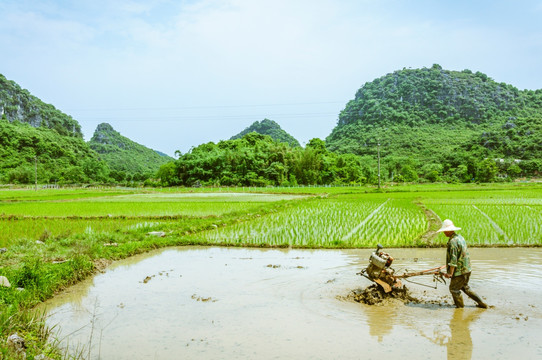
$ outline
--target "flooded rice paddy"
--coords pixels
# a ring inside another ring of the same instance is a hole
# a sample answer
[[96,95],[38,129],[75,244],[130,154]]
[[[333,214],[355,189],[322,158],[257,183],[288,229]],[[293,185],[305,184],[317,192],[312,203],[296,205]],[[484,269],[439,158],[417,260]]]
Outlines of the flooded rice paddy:
[[[371,250],[296,250],[185,247],[165,249],[115,263],[102,274],[77,285],[46,303],[49,325],[56,325],[57,336],[72,354],[79,353],[91,359],[224,359],[228,358],[249,359],[361,359],[399,358],[408,359],[477,359],[542,358],[540,335],[542,328],[542,249],[470,249],[473,266],[470,286],[493,307],[487,310],[476,308],[471,300],[464,296],[466,309],[454,309],[446,285],[439,284],[437,289],[406,283],[412,295],[426,301],[419,304],[407,304],[398,301],[372,306],[347,300],[351,291],[369,286],[370,281],[355,274],[366,266]],[[445,264],[445,249],[386,249],[396,259],[392,267],[397,271],[427,269]],[[433,282],[427,277],[412,280],[433,286]]]

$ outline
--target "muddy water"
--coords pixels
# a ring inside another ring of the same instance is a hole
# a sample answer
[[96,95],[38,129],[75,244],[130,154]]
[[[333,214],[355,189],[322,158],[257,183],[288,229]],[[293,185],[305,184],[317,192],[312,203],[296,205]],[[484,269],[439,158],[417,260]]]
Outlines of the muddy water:
[[[540,335],[542,328],[542,249],[470,249],[473,265],[471,285],[493,308],[486,310],[476,308],[471,300],[465,297],[466,309],[454,309],[446,286],[440,285],[437,289],[406,283],[412,294],[429,302],[413,305],[393,301],[383,306],[370,306],[342,299],[352,290],[369,286],[371,282],[355,274],[368,263],[369,250],[274,250],[187,247],[162,250],[116,263],[104,273],[74,287],[47,303],[49,325],[57,324],[58,336],[72,352],[79,350],[94,359],[225,359],[230,358],[257,359],[361,359],[400,358],[409,359],[477,359],[542,358]],[[395,258],[395,271],[426,269],[444,264],[445,249],[387,249]],[[416,279],[427,285],[433,285],[430,278]]]

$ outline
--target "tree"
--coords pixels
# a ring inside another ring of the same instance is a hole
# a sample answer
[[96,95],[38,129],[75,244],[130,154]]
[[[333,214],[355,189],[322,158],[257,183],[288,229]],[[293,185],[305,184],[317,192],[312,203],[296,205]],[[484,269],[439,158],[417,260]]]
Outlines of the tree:
[[451,180],[453,181],[457,181],[465,183],[470,181],[473,177],[469,174],[467,165],[461,164],[455,168],[451,168],[449,171]]
[[271,180],[277,185],[279,185],[284,182],[286,170],[284,164],[278,162],[274,162],[269,165],[269,167],[265,169],[265,174],[267,179]]
[[411,166],[407,164],[403,166],[402,166],[400,175],[401,174],[405,182],[414,182],[418,180],[418,175],[417,173],[412,166]]
[[92,158],[88,158],[83,160],[81,164],[82,169],[85,176],[89,179],[100,182],[105,182],[109,175],[109,170],[106,165],[102,162]]
[[524,175],[525,174],[538,174],[542,173],[542,160],[538,159],[533,159],[529,160],[521,161],[518,165],[522,170]]
[[518,164],[514,163],[508,167],[507,172],[508,176],[509,176],[512,178],[516,178],[520,175],[522,171]]
[[494,160],[488,159],[484,159],[477,164],[476,180],[480,182],[493,182],[498,171],[498,168]]
[[174,162],[170,162],[160,166],[156,176],[160,181],[163,186],[168,186],[175,185],[179,184],[179,179],[177,175],[177,168]]
[[421,169],[423,176],[425,179],[431,182],[436,182],[441,180],[442,171],[443,167],[441,164],[433,163],[430,163],[423,165]]
[[8,183],[21,184],[28,184],[33,182],[34,178],[34,171],[31,166],[25,165],[20,166],[11,170],[7,174],[7,179]]
[[84,173],[82,168],[79,166],[71,166],[62,171],[61,175],[61,179],[63,182],[72,183],[83,183],[87,180]]
[[306,148],[308,148],[312,149],[318,154],[327,154],[328,152],[326,145],[324,141],[318,138],[314,138],[310,140],[306,146]]

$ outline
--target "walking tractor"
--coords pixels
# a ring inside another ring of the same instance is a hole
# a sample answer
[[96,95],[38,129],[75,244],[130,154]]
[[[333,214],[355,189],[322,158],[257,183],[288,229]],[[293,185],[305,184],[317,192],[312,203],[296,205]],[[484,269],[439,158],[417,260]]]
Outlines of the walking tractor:
[[[403,290],[403,285],[401,279],[411,282],[413,282],[406,279],[411,277],[425,275],[433,275],[433,281],[445,284],[444,271],[443,273],[444,266],[416,272],[408,272],[398,275],[395,274],[395,270],[391,268],[394,258],[387,253],[382,251],[383,247],[382,245],[378,244],[376,250],[369,256],[369,265],[358,274],[376,283],[387,293],[396,290]],[[428,286],[424,284],[416,283],[420,285]]]

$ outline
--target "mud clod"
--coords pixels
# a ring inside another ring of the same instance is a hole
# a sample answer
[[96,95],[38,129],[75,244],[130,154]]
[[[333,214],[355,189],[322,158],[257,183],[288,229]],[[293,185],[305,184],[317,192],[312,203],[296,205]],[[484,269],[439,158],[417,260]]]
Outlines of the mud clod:
[[197,301],[206,302],[217,302],[218,300],[211,297],[202,297],[195,294],[194,294],[190,297],[193,299]]
[[99,272],[104,273],[106,268],[112,263],[112,260],[100,258],[93,261],[94,263],[94,269]]
[[359,289],[353,290],[347,298],[350,298],[357,302],[362,303],[369,305],[380,305],[391,300],[397,300],[408,303],[412,302],[417,303],[421,301],[411,296],[407,288],[403,286],[403,289],[396,289],[388,293],[384,292],[384,291],[380,286],[376,285],[372,285],[364,289]]
[[401,302],[405,304],[419,304],[445,306],[451,306],[449,302],[443,297],[433,298],[428,296],[425,292],[421,298],[414,297],[406,287],[399,289],[395,289],[387,294],[380,286],[374,284],[364,289],[360,289],[352,290],[350,294],[342,298],[343,300],[354,301],[368,305],[385,305],[391,302]]
[[351,293],[346,296],[338,297],[339,299],[349,301],[356,301],[356,302],[368,305],[385,305],[394,302],[400,302],[404,304],[419,304],[426,305],[453,306],[447,301],[445,296],[437,296],[439,297],[429,296],[425,291],[420,298],[414,297],[407,288],[405,285],[402,289],[395,289],[387,294],[380,286],[374,284],[364,289],[356,289],[351,291]]

